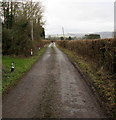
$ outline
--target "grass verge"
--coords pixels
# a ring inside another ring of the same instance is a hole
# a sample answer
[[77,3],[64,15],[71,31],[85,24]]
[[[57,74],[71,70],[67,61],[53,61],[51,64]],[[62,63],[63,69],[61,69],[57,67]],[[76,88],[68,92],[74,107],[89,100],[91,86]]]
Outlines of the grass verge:
[[[2,92],[3,94],[7,92],[12,86],[16,85],[16,84],[19,80],[20,79],[21,79],[24,74],[31,69],[32,65],[39,59],[41,55],[45,52],[46,48],[42,48],[41,50],[37,52],[37,54],[31,57],[19,58],[21,57],[19,57],[3,56],[2,59],[3,68],[1,69],[3,69],[2,72]],[[14,72],[11,73],[11,62],[14,61],[15,63],[15,68]]]
[[99,96],[100,99],[102,103],[101,103],[104,107],[108,114],[110,116],[114,118],[116,117],[116,101],[115,86],[116,76],[109,73],[106,72],[108,71],[104,71],[101,69],[97,69],[95,63],[90,62],[92,61],[87,60],[84,58],[80,56],[79,56],[74,52],[61,47],[59,48],[74,62],[76,62],[79,67],[84,74],[88,79],[89,77],[89,81],[87,82],[91,82],[91,83],[94,87]]

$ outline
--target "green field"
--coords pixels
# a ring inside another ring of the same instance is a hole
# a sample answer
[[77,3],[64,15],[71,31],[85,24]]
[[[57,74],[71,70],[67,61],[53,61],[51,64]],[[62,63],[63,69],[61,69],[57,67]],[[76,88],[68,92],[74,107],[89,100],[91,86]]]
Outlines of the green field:
[[[27,57],[23,58],[17,57],[3,56],[2,61],[3,66],[2,70],[3,68],[2,77],[2,92],[4,93],[10,88],[16,84],[22,77],[32,66],[40,57],[44,52],[45,52],[46,48],[42,48],[37,54],[31,57]],[[11,64],[13,60],[15,63],[15,68],[14,72],[11,73]]]

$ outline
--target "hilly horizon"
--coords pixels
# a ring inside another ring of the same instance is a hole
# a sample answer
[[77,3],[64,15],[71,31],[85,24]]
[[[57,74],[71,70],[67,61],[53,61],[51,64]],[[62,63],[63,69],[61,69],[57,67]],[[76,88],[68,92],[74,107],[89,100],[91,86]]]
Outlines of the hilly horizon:
[[[109,38],[113,38],[114,34],[114,32],[92,32],[94,33],[90,32],[88,33],[68,33],[64,34],[65,36],[68,37],[68,36],[75,37],[79,38],[85,36],[87,34],[99,34],[101,38],[102,39]],[[63,34],[50,34],[46,35],[46,38],[50,37],[48,36],[55,37],[61,37]]]

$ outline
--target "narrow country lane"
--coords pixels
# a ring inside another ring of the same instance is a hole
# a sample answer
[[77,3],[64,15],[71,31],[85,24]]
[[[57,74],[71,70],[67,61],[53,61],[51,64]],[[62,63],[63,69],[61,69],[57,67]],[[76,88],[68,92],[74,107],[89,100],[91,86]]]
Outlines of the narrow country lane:
[[24,77],[18,84],[15,88],[11,90],[8,94],[3,97],[3,118],[101,118],[105,117],[102,110],[96,100],[94,96],[89,88],[81,77],[76,69],[69,60],[66,55],[57,48],[54,43],[50,44],[43,56],[41,58]]

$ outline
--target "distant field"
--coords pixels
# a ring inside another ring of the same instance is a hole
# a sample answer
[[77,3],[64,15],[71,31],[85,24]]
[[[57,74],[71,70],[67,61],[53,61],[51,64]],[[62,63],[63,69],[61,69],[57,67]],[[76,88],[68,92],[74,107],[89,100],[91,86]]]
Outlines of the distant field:
[[[3,71],[2,76],[3,77],[2,80],[2,89],[3,93],[7,91],[11,86],[15,85],[18,80],[24,75],[24,73],[28,71],[32,66],[40,57],[45,51],[45,48],[43,48],[37,53],[38,54],[32,57],[25,58],[13,57],[7,56],[3,56],[2,60],[3,68],[2,67]],[[11,62],[14,61],[15,63],[15,71],[11,73],[10,71],[11,69]]]

